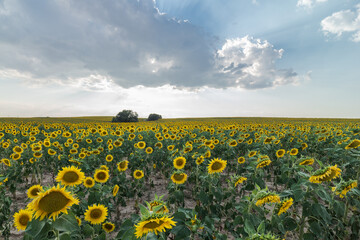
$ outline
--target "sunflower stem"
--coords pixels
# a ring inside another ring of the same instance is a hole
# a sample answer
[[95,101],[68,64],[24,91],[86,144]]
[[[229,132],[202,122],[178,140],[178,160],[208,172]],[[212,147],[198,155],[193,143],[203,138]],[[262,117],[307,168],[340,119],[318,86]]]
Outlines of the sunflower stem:
[[346,222],[348,213],[349,206],[349,202],[347,198],[346,197],[346,202],[344,216],[343,221],[345,224],[346,226],[347,222],[347,220]]

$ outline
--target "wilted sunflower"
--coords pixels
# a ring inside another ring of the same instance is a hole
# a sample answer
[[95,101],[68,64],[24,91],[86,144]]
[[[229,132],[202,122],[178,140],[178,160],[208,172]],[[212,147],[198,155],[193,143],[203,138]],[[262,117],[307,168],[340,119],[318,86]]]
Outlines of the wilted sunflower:
[[135,224],[136,230],[135,235],[137,238],[141,238],[144,235],[148,234],[150,232],[154,232],[157,236],[159,232],[165,232],[167,227],[167,229],[170,229],[177,224],[175,223],[177,222],[172,221],[172,219],[165,215],[161,217],[157,217],[156,215],[140,221],[136,226]]
[[84,173],[81,170],[74,166],[69,166],[71,167],[63,167],[61,171],[59,171],[57,177],[56,176],[56,181],[66,186],[75,186],[81,184],[85,177]]
[[345,147],[346,150],[350,149],[357,148],[360,146],[360,140],[356,139],[355,138],[352,142]]
[[86,177],[83,182],[84,186],[87,188],[91,188],[95,185],[95,181],[94,179],[90,177]]
[[344,198],[349,191],[354,188],[357,187],[357,180],[350,180],[346,182],[342,181],[338,184],[338,186],[333,188],[334,193],[340,196],[340,198]]
[[310,182],[315,183],[321,183],[326,181],[330,181],[340,176],[341,174],[341,169],[337,168],[337,165],[333,166],[331,166],[321,169],[317,170],[309,179]]
[[227,162],[228,161],[224,160],[218,158],[213,159],[209,164],[208,167],[208,173],[210,174],[217,173],[221,173],[225,168],[227,164]]
[[314,163],[314,159],[312,158],[306,158],[308,159],[304,159],[298,164],[301,165],[312,165]]
[[258,159],[257,161],[258,163],[256,168],[262,168],[269,165],[272,161],[270,159],[267,155],[261,155]]
[[115,228],[115,225],[113,223],[109,222],[106,222],[102,224],[102,229],[108,233],[112,232]]
[[287,211],[290,206],[292,206],[293,202],[293,200],[291,197],[290,199],[286,199],[282,201],[279,209],[278,214],[279,216],[283,213]]
[[298,153],[298,149],[296,148],[292,148],[294,149],[291,149],[289,154],[293,156],[296,156]]
[[279,158],[283,157],[284,156],[286,152],[285,149],[280,149],[276,151],[276,157]]
[[27,194],[28,198],[34,199],[35,198],[38,196],[39,192],[43,191],[43,187],[40,185],[34,185],[28,189]]
[[85,220],[91,223],[92,224],[100,224],[105,221],[108,214],[108,210],[107,209],[104,205],[100,204],[95,204],[91,206],[89,206],[84,215],[85,216]]
[[144,177],[144,174],[142,170],[135,170],[133,173],[134,178],[136,179],[140,179]]
[[261,197],[262,198],[257,199],[256,204],[258,206],[264,205],[266,203],[278,203],[280,202],[280,198],[277,194],[269,193],[267,194],[266,195]]
[[173,160],[173,164],[176,169],[180,169],[184,168],[184,167],[186,163],[186,159],[183,157],[178,157]]
[[114,161],[113,160],[113,156],[109,154],[110,155],[107,155],[105,160],[108,162]]
[[239,177],[235,183],[235,185],[234,183],[235,187],[239,184],[240,184],[247,180],[247,178],[245,177]]
[[28,210],[21,209],[21,210],[13,215],[14,219],[14,224],[18,231],[23,230],[25,230],[27,226],[28,222],[30,222],[32,219],[32,211]]
[[66,191],[65,187],[61,188],[58,184],[56,188],[55,186],[45,191],[38,193],[38,197],[28,204],[28,208],[34,212],[35,218],[39,218],[40,216],[40,221],[47,217],[55,219],[61,213],[67,214],[67,209],[74,204],[78,204],[79,200],[74,197],[70,192]]
[[117,164],[117,167],[120,172],[125,171],[128,167],[128,165],[129,161],[125,160],[122,161]]
[[245,157],[239,157],[237,160],[239,164],[241,164],[245,163]]
[[94,177],[95,181],[102,183],[108,182],[107,181],[109,178],[109,172],[106,170],[101,169],[97,169],[95,172]]
[[119,186],[116,184],[113,189],[112,193],[114,197],[116,196],[119,190]]
[[175,184],[181,184],[185,183],[185,182],[187,179],[187,174],[182,172],[176,172],[172,174],[171,179]]

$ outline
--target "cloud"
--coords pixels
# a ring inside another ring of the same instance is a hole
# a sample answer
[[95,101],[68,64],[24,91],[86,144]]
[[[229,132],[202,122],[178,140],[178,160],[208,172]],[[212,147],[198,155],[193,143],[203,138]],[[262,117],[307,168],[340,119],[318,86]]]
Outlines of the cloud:
[[[242,39],[249,44],[235,46],[227,51],[223,50],[227,43],[219,51],[214,47],[217,43],[216,37],[209,35],[188,21],[175,19],[157,9],[153,0],[121,0],[117,1],[75,0],[37,1],[31,2],[23,0],[3,0],[0,5],[0,65],[0,71],[27,75],[26,81],[38,84],[52,82],[82,87],[90,91],[107,91],[116,85],[126,88],[137,86],[154,87],[169,85],[179,88],[195,89],[207,86],[217,88],[233,87],[254,88],[269,87],[292,83],[297,74],[291,70],[276,70],[275,60],[280,59],[283,50],[276,51],[269,42],[252,39],[248,37]],[[243,56],[241,49],[251,51]],[[227,63],[233,59],[235,66]],[[224,69],[219,70],[219,65],[224,65]],[[252,41],[261,41],[254,45]],[[222,51],[225,56],[219,56]]]
[[264,41],[247,36],[242,38],[228,39],[221,49],[217,51],[217,63],[219,70],[219,72],[226,76],[229,82],[229,85],[236,85],[248,89],[265,88],[288,84],[297,82],[299,78],[297,73],[296,73],[291,69],[277,69],[275,64],[276,60],[282,57],[284,50],[282,49],[275,49],[268,41]]
[[325,35],[334,34],[338,37],[339,37],[344,33],[352,33],[352,35],[351,40],[355,42],[360,42],[360,4],[358,4],[355,11],[350,10],[350,9],[337,12],[333,13],[332,15],[327,17],[321,21],[322,31],[323,31]]
[[297,7],[303,7],[308,9],[313,8],[316,3],[327,2],[327,0],[298,0],[297,5]]

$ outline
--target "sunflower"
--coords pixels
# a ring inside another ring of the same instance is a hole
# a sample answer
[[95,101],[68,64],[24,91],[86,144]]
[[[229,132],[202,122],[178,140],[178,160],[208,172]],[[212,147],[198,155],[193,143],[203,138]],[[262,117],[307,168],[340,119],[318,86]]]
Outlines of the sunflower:
[[105,160],[108,162],[111,162],[113,160],[113,156],[109,154],[110,155],[107,155]]
[[150,232],[154,232],[157,236],[159,232],[165,232],[166,228],[170,229],[177,224],[172,219],[165,215],[161,217],[158,217],[155,215],[143,220],[141,220],[136,226],[135,224],[136,230],[135,235],[137,238],[141,238],[144,235],[148,234]]
[[250,156],[250,158],[256,155],[257,153],[257,151],[250,151],[248,155],[249,158]]
[[164,145],[160,142],[157,142],[155,145],[155,147],[159,148],[160,150],[163,146]]
[[147,205],[149,205],[149,209],[150,211],[154,211],[154,208],[158,206],[163,206],[159,209],[158,207],[156,213],[160,214],[164,213],[168,213],[169,211],[167,207],[166,208],[166,204],[162,199],[161,201],[162,195],[159,199],[155,193],[155,199],[151,202]]
[[3,158],[5,159],[3,159],[0,161],[9,167],[11,166],[11,163],[9,159]]
[[33,155],[33,157],[37,158],[41,158],[42,157],[42,153],[40,152],[34,152]]
[[291,149],[289,154],[293,156],[296,156],[298,153],[298,149],[296,148],[292,148],[294,149]]
[[239,164],[241,164],[245,163],[245,157],[239,157],[237,160]]
[[278,214],[279,216],[283,213],[287,211],[293,203],[293,199],[291,197],[290,199],[286,199],[282,201],[279,209]]
[[19,153],[14,153],[16,154],[12,154],[11,156],[13,160],[19,160],[21,158],[21,154]]
[[217,173],[221,173],[225,168],[227,164],[227,162],[228,161],[224,160],[218,158],[213,159],[209,164],[208,167],[208,173],[210,174]]
[[356,187],[357,187],[357,181],[355,180],[350,180],[346,182],[341,181],[339,185],[338,183],[338,186],[333,188],[333,192],[334,190],[335,194],[340,195],[340,198],[344,198],[345,195],[346,197],[347,192],[348,192],[352,189]]
[[140,179],[144,177],[144,174],[142,170],[135,170],[133,173],[134,178],[136,179]]
[[24,150],[20,147],[19,146],[15,146],[13,149],[13,152],[20,154],[23,153]]
[[69,166],[71,167],[63,167],[61,171],[59,171],[57,177],[56,176],[56,181],[66,186],[75,186],[81,184],[85,177],[84,173],[81,170],[74,166]]
[[145,151],[147,154],[151,154],[153,151],[154,150],[150,147],[147,147]]
[[276,151],[276,157],[279,158],[283,157],[284,156],[286,152],[285,149],[280,149]]
[[28,210],[21,209],[21,210],[13,215],[14,219],[14,224],[18,231],[23,230],[25,230],[27,226],[28,222],[30,222],[32,219],[32,211]]
[[95,181],[94,179],[90,177],[86,177],[83,182],[84,186],[87,188],[91,188],[95,185]]
[[142,149],[144,149],[146,146],[146,142],[145,141],[141,141],[137,143],[137,148]]
[[95,181],[102,183],[108,182],[107,181],[109,178],[109,172],[106,170],[101,169],[97,169],[95,172],[94,177]]
[[116,184],[113,189],[112,193],[114,197],[116,196],[119,190],[119,186]]
[[235,187],[239,184],[240,184],[247,180],[247,178],[245,177],[239,177],[235,183],[235,185],[234,183]]
[[105,221],[108,214],[108,210],[104,205],[100,204],[95,204],[91,206],[89,206],[84,215],[85,216],[85,220],[91,223],[92,224],[100,224]]
[[107,232],[108,233],[112,232],[115,228],[115,225],[113,223],[109,222],[106,222],[102,224],[102,226],[103,230]]
[[184,168],[184,167],[186,163],[186,159],[183,157],[178,157],[173,160],[173,164],[176,169],[180,169]]
[[28,198],[34,199],[35,198],[38,196],[39,192],[42,192],[43,191],[43,187],[40,185],[34,185],[28,189],[27,194]]
[[350,149],[357,148],[360,146],[360,140],[356,139],[355,138],[352,142],[345,147],[346,150]]
[[312,165],[314,163],[314,159],[312,158],[306,158],[308,159],[304,159],[298,164],[301,165]]
[[235,140],[231,140],[229,143],[230,148],[231,147],[233,147],[237,146],[237,141]]
[[321,169],[317,170],[309,179],[310,182],[315,183],[321,183],[326,181],[330,181],[340,176],[341,174],[341,169],[337,168],[337,165],[333,166],[331,166]]
[[128,167],[128,165],[129,161],[125,160],[122,161],[117,164],[117,168],[120,172],[125,171]]
[[308,147],[307,143],[302,143],[301,146],[302,146],[302,150],[304,150]]
[[56,188],[55,186],[45,191],[38,193],[38,197],[28,204],[28,208],[34,212],[35,218],[39,218],[42,220],[49,215],[49,217],[55,219],[61,213],[67,214],[67,209],[73,205],[79,203],[79,200],[72,195],[71,192],[66,191],[65,187],[61,188],[58,184]]
[[172,151],[173,150],[175,146],[174,145],[170,145],[166,148],[170,151]]
[[256,206],[260,206],[266,203],[278,203],[280,202],[280,198],[277,194],[269,193],[264,196],[258,199],[257,198],[256,205]]
[[196,164],[199,165],[204,161],[204,157],[202,156],[198,157],[196,160]]
[[187,174],[182,172],[176,172],[172,174],[171,179],[175,184],[183,184],[187,179]]
[[78,224],[78,226],[81,226],[82,221],[79,217],[75,216],[76,220]]

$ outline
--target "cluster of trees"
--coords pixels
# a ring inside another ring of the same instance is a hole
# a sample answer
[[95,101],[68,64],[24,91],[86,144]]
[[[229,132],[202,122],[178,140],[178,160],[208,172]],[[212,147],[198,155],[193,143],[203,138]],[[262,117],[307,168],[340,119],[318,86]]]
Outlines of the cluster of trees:
[[[112,122],[138,122],[138,114],[135,112],[131,110],[122,110],[122,111],[118,113],[114,118],[113,116]],[[146,121],[155,121],[163,118],[162,117],[162,116],[158,114],[154,113],[151,113],[148,117]]]

